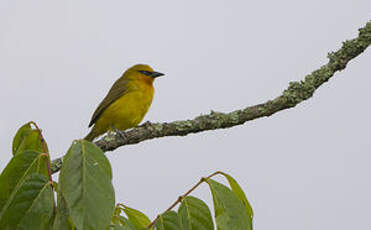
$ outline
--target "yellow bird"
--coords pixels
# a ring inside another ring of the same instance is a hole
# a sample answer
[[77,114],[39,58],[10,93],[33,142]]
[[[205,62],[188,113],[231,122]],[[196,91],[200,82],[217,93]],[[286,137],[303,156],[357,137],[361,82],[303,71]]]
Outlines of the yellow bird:
[[113,130],[122,135],[121,131],[137,126],[142,120],[149,108],[152,102],[154,91],[153,83],[155,78],[165,75],[163,73],[155,72],[150,66],[142,64],[137,64],[128,69],[113,85],[106,96],[96,109],[89,124],[89,127],[94,126],[88,135],[84,139],[89,141],[93,141],[97,137],[105,133],[110,130]]

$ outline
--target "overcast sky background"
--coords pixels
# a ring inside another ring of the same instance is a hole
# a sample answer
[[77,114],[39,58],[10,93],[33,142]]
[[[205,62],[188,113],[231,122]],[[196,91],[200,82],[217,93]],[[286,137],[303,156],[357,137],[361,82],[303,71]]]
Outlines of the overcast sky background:
[[[145,119],[155,122],[189,119],[212,110],[226,112],[263,102],[279,95],[288,85],[289,81],[298,80],[327,62],[326,53],[339,49],[342,41],[356,37],[359,29],[371,18],[371,0],[255,1],[208,0],[106,1],[46,1],[37,0],[29,1],[1,0],[0,7],[0,94],[2,108],[0,115],[0,171],[11,158],[11,141],[17,129],[30,120],[36,121],[43,130],[53,158],[62,156],[73,140],[85,136],[88,131],[87,126],[92,114],[115,80],[129,67],[137,63],[147,63],[167,75],[155,82],[156,93],[152,106]],[[231,174],[240,182],[255,210],[255,229],[317,229],[370,229],[371,184],[370,151],[371,50],[369,49],[317,91],[313,98],[292,109],[280,112],[271,117],[249,122],[242,126],[181,137],[168,137],[121,148],[107,154],[113,169],[116,200],[143,211],[152,218],[164,210],[181,194],[187,190],[202,177],[216,170],[222,170]],[[205,184],[193,194],[211,203],[210,193]]]

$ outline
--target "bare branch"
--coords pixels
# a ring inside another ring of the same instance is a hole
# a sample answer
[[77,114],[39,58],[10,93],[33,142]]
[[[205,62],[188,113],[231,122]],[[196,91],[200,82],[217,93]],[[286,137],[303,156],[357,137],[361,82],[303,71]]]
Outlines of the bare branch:
[[[107,135],[94,143],[104,151],[111,151],[125,145],[136,144],[143,141],[166,136],[184,136],[192,133],[196,133],[209,130],[222,129],[244,124],[245,122],[259,118],[270,116],[276,112],[291,108],[308,99],[312,96],[316,89],[326,82],[333,76],[335,72],[343,70],[349,61],[361,54],[371,43],[371,21],[369,21],[364,28],[359,29],[359,34],[357,38],[343,42],[342,47],[337,51],[328,54],[329,62],[305,77],[305,79],[299,82],[290,82],[289,87],[279,96],[262,104],[255,105],[228,113],[211,112],[210,114],[199,116],[191,120],[178,121],[161,123],[150,123],[148,122],[143,125],[126,132],[126,138],[112,133]],[[63,161],[59,158],[52,162],[53,168],[53,172],[59,171]]]

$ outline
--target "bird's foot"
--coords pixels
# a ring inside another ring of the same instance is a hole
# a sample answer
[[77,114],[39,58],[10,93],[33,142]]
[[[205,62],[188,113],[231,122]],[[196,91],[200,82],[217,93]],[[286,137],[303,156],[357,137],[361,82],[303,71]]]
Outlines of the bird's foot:
[[117,134],[125,141],[127,141],[128,137],[125,131],[122,131],[114,127],[113,128],[113,129],[116,133]]
[[149,121],[147,121],[145,122],[140,126],[147,127],[151,125],[153,124]]

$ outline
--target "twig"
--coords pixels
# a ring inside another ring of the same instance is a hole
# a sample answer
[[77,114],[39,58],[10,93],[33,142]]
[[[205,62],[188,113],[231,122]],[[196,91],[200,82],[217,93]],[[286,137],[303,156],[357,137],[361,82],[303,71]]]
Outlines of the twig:
[[[217,171],[206,177],[202,177],[199,182],[195,184],[192,188],[182,195],[178,197],[178,199],[163,213],[165,213],[171,210],[178,204],[187,196],[192,192],[200,185],[204,182],[211,178],[212,177],[219,174],[223,174],[223,172]],[[156,222],[160,217],[163,214],[159,215],[147,226],[147,229],[150,229]]]
[[[168,123],[147,123],[129,131],[125,131],[127,138],[124,139],[118,135],[112,133],[107,135],[94,143],[105,152],[114,150],[119,147],[132,144],[136,144],[143,141],[166,136],[184,136],[193,133],[203,132],[203,131],[227,128],[243,124],[248,121],[264,117],[268,117],[280,111],[294,107],[298,104],[312,97],[317,88],[326,82],[333,76],[335,72],[343,70],[349,61],[361,54],[371,43],[371,20],[364,28],[359,29],[359,34],[357,38],[343,42],[342,47],[337,51],[328,54],[329,62],[305,77],[305,79],[299,82],[290,82],[289,87],[279,96],[262,104],[255,105],[228,113],[211,112],[210,114],[199,116],[192,120],[176,121]],[[59,158],[52,161],[53,173],[59,171],[62,165],[62,159]]]

